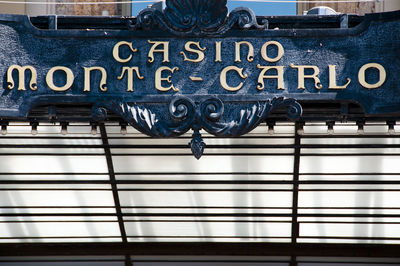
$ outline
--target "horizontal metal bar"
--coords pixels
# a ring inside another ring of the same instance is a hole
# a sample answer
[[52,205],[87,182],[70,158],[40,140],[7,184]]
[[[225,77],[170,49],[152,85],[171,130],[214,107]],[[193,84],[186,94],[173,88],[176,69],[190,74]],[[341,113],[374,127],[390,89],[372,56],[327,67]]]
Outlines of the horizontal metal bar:
[[[184,209],[222,209],[230,209],[261,210],[291,210],[292,207],[273,207],[241,206],[138,206],[132,205],[134,206],[121,206],[122,209]],[[34,206],[28,205],[26,206],[0,206],[0,209],[68,209],[72,208],[83,209],[108,209],[106,208],[112,209],[116,207],[112,206],[46,206]],[[298,207],[299,210],[400,210],[400,207],[333,207],[329,206],[325,207],[309,207]]]
[[381,176],[399,176],[399,173],[395,173],[379,172],[343,172],[333,173],[325,172],[327,173],[321,172],[312,172],[308,173],[306,172],[302,172],[304,173],[300,173],[300,175],[320,176],[322,175],[323,176],[353,176],[351,175],[358,176],[372,176],[376,175]]
[[[301,154],[301,157],[338,157],[357,156],[361,157],[368,156],[379,156],[383,157],[388,156],[398,156],[400,159],[400,153],[342,153],[341,154],[335,153],[305,153]],[[28,152],[21,153],[21,152],[11,152],[7,153],[0,153],[0,156],[87,156],[105,156],[104,153],[64,153]],[[250,157],[255,156],[294,156],[294,153],[267,153],[263,152],[257,153],[252,152],[240,153],[233,153],[225,152],[212,153],[204,152],[203,157],[208,156],[228,156],[233,157],[242,156],[246,156]],[[180,157],[185,156],[189,157],[194,156],[188,151],[183,149],[182,153],[138,153],[112,153],[112,156],[124,157],[143,156],[178,156]]]
[[16,224],[23,223],[118,223],[118,221],[116,220],[25,220],[27,221],[21,220],[11,220],[7,221],[0,221],[0,223],[12,223]]
[[[253,259],[251,258],[246,260],[244,259],[237,259],[233,258],[227,259],[213,259],[209,258],[189,259],[182,259],[178,257],[175,259],[168,258],[162,259],[143,259],[133,258],[132,261],[134,263],[191,263],[222,263],[226,262],[230,263],[234,266],[237,263],[283,263],[287,261],[284,259],[277,260],[259,259],[257,258]],[[50,259],[47,260],[43,259],[36,259],[38,260],[31,259],[29,260],[25,259],[3,260],[0,259],[0,262],[15,262],[13,263],[20,262],[24,263],[31,262],[43,262],[41,263],[62,262],[66,263],[77,262],[85,263],[92,262],[124,262],[124,260],[100,258],[98,259],[80,259],[82,260],[74,259]],[[391,264],[389,263],[380,263],[383,264]]]
[[220,220],[197,220],[199,219],[191,220],[152,220],[148,219],[144,220],[134,220],[124,219],[124,222],[141,223],[184,223],[193,222],[198,223],[202,222],[207,223],[213,222],[211,223],[224,223],[228,222],[235,223],[282,223],[291,223],[291,221],[289,220],[285,220],[279,221],[275,220],[271,221],[267,220]]
[[42,184],[111,184],[111,182],[107,180],[0,180],[0,184],[5,184],[9,185],[16,184],[25,184],[29,185]]
[[301,221],[298,223],[303,224],[372,224],[400,224],[400,220],[399,222],[379,222],[369,221],[365,222],[359,221]]
[[[168,185],[172,184],[179,185],[201,184],[206,185],[282,185],[287,185],[294,184],[294,181],[288,180],[116,180],[115,182],[107,180],[13,180],[7,179],[9,180],[0,180],[0,184],[5,184],[9,185],[16,184],[24,184],[28,185],[39,184],[110,184],[114,183],[119,184],[146,185]],[[301,185],[400,185],[400,180],[305,180],[297,182]],[[166,173],[167,177],[170,174]]]
[[[27,265],[27,263],[46,263],[48,266],[48,263],[57,263],[63,262],[68,264],[73,263],[79,262],[82,263],[101,262],[123,262],[126,260],[120,259],[112,259],[101,257],[103,258],[90,258],[92,259],[84,258],[80,259],[60,258],[58,259],[54,258],[50,259],[36,258],[38,259],[32,258],[28,259],[21,257],[23,258],[2,259],[0,257],[0,263],[12,263],[11,265],[19,262],[23,265]],[[139,262],[136,259],[135,262]]]
[[[194,188],[186,189],[173,188],[169,189],[155,188],[142,188],[144,189],[136,188],[128,188],[124,189],[118,189],[118,191],[129,191],[133,192],[138,191],[144,191],[175,192],[292,192],[292,189],[241,189],[198,189]],[[112,191],[112,189],[102,188],[0,188],[0,191]],[[320,189],[299,189],[300,192],[400,192],[400,189],[381,189],[377,188],[373,189],[330,189],[322,188]]]
[[[206,150],[202,156],[203,157],[210,156],[228,156],[232,157],[241,156],[288,156],[294,156],[294,153],[228,153],[230,152],[222,153],[223,152],[215,153],[208,153]],[[185,151],[185,153],[112,153],[113,157],[117,156],[122,157],[145,156],[186,156],[191,157],[194,155],[189,152],[191,151]],[[188,146],[186,149],[190,148]],[[208,145],[207,148],[209,148]]]
[[27,153],[29,152],[21,153],[15,153],[9,152],[11,153],[0,153],[0,156],[70,156],[79,157],[98,156],[105,156],[104,153],[49,153],[39,152],[35,152]]
[[[356,156],[360,157],[371,156],[380,156],[380,158],[387,156],[398,156],[400,159],[400,153],[385,153],[381,152],[383,153],[340,153],[305,153],[301,154],[301,157],[341,157]],[[350,148],[352,147],[347,147]]]
[[[146,175],[150,176],[181,175],[216,175],[214,176],[223,175],[233,175],[231,174],[240,175],[286,175],[288,176],[292,174],[291,172],[184,172],[186,173],[180,172],[117,172],[115,176],[128,175],[137,176]],[[82,172],[25,172],[1,172],[0,174],[3,175],[43,175],[47,176],[52,175],[91,175],[108,175],[107,172],[100,173],[86,172],[88,173]],[[383,174],[382,172],[378,174]]]
[[74,175],[93,176],[104,175],[108,175],[108,173],[106,172],[97,173],[93,172],[35,172],[1,172],[0,175],[4,176],[7,175],[13,175],[17,176],[22,175],[26,175],[45,176],[50,176],[55,175],[53,176],[66,175]]
[[159,238],[163,239],[168,238],[183,239],[187,238],[188,239],[192,238],[195,239],[243,239],[290,239],[290,236],[254,236],[240,235],[236,236],[212,235],[206,235],[202,236],[194,235],[165,235],[161,236],[155,235],[127,235],[128,238]]
[[336,189],[322,188],[320,189],[299,189],[299,191],[308,192],[313,192],[311,191],[320,192],[324,192],[322,191],[330,192],[334,192],[338,191],[343,192],[395,192],[400,191],[400,189],[382,189],[378,188],[364,189],[349,189],[351,188],[345,189],[339,189],[341,188]]
[[349,244],[299,243],[295,244],[289,243],[272,243],[260,242],[256,243],[208,242],[170,242],[166,243],[154,242],[140,242],[138,243],[35,243],[24,243],[0,244],[0,256],[35,256],[90,255],[146,255],[150,256],[155,255],[193,255],[250,256],[310,256],[333,257],[385,257],[400,258],[400,245],[388,244],[384,245],[380,244]]
[[105,236],[45,236],[35,237],[31,236],[25,237],[0,237],[0,239],[7,240],[16,239],[14,240],[33,239],[39,239],[43,240],[48,239],[81,239],[92,238],[96,239],[107,238],[120,238],[122,237],[117,235],[115,236],[109,236],[103,235]]
[[111,188],[107,189],[103,188],[0,188],[0,191],[112,191],[112,189]]
[[299,181],[299,184],[321,185],[347,185],[351,184],[358,185],[383,185],[387,184],[391,185],[400,184],[400,180],[302,180],[304,181]]
[[100,217],[104,216],[108,217],[112,217],[116,216],[116,213],[3,213],[2,212],[1,217],[37,217],[64,217],[88,217],[86,216]]
[[49,205],[41,206],[34,206],[29,205],[25,206],[0,206],[0,209],[12,209],[27,208],[27,209],[31,208],[36,209],[34,208],[45,209],[55,209],[72,208],[86,209],[97,208],[109,208],[113,209],[116,207],[114,206],[47,206]]
[[[280,221],[276,220],[271,221],[267,220],[261,220],[263,221],[255,220],[199,220],[198,219],[192,220],[154,220],[150,219],[142,220],[130,220],[124,219],[124,222],[141,223],[181,223],[194,222],[198,223],[201,222],[224,223],[228,222],[237,223],[291,223],[291,220],[284,220]],[[118,220],[25,220],[27,221],[21,220],[12,220],[8,221],[0,221],[0,223],[44,223],[90,223],[118,223]]]
[[[167,213],[122,213],[123,216],[132,217],[293,217],[292,213],[173,213],[169,212]],[[45,216],[50,217],[63,216],[67,217],[74,216],[114,216],[117,214],[109,213],[2,213],[1,216],[4,217],[34,217],[36,216],[41,217]],[[400,218],[400,214],[365,214],[355,213],[351,214],[331,213],[326,214],[320,213],[315,213],[311,214],[305,213],[299,213],[297,217],[346,217],[353,218],[357,217],[380,218]]]
[[[215,149],[253,149],[257,150],[262,149],[287,149],[299,147],[309,149],[330,149],[353,148],[361,149],[380,148],[400,148],[400,144],[383,144],[370,143],[366,144],[302,144],[298,145],[292,144],[208,144],[206,148]],[[90,148],[97,149],[106,148],[115,149],[159,149],[163,150],[174,149],[188,149],[189,144],[139,144],[110,144],[106,145],[102,144],[19,144],[0,144],[0,148],[13,148],[17,149],[28,148],[55,149],[59,148],[66,149]]]
[[328,139],[343,138],[353,138],[362,139],[375,138],[386,139],[397,138],[400,136],[397,134],[392,135],[386,134],[371,134],[367,133],[363,134],[338,134],[334,133],[336,134],[305,134],[301,135],[302,140],[303,139],[310,139],[315,138],[319,139],[324,138]]
[[369,237],[343,236],[299,236],[299,239],[340,239],[359,240],[400,240],[400,237]]
[[[112,149],[160,149],[164,150],[173,149],[186,149],[191,146],[188,144],[179,145],[175,144],[156,144],[158,145],[150,144],[126,144],[122,145],[118,144],[107,144],[109,145],[101,144],[20,144],[0,144],[0,148],[14,148],[18,149],[23,148],[61,148],[65,149],[86,148],[93,148],[100,149],[106,147]],[[280,149],[293,148],[294,145],[276,144],[261,144],[257,145],[245,144],[219,144],[221,145],[208,144],[206,148],[232,149]]]
[[310,266],[326,265],[327,263],[335,265],[341,264],[357,266],[368,265],[374,266],[379,265],[399,265],[399,262],[390,262],[380,261],[379,259],[370,261],[367,259],[359,261],[355,261],[342,259],[338,258],[334,260],[330,259],[328,261],[320,260],[313,260],[309,258],[306,260],[303,258],[298,262],[302,264],[308,263],[306,264]]
[[126,188],[128,189],[118,189],[118,191],[174,191],[181,192],[185,191],[194,192],[290,192],[293,190],[291,189],[272,189],[274,188],[268,189],[195,189],[197,188],[189,189],[178,189],[180,188],[163,189],[159,188],[139,189],[134,188],[130,189]]
[[332,149],[345,148],[356,148],[360,149],[371,148],[400,148],[400,144],[381,144],[369,143],[367,144],[301,144],[300,146],[301,148],[314,149]]

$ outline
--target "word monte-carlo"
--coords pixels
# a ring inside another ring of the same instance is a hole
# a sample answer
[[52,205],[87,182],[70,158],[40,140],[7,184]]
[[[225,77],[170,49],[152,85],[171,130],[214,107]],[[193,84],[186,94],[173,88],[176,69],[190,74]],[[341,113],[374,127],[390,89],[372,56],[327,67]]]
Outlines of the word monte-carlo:
[[[170,55],[170,41],[161,41],[147,40],[148,45],[142,42],[138,42],[136,47],[134,42],[122,41],[116,43],[109,53],[115,61],[116,66],[120,65],[120,70],[117,74],[112,71],[112,75],[105,65],[81,66],[81,73],[76,73],[67,66],[54,66],[48,69],[44,77],[48,89],[60,92],[69,90],[74,84],[76,75],[83,75],[83,84],[76,84],[86,92],[91,92],[91,72],[99,71],[100,77],[99,83],[93,85],[100,91],[115,90],[107,85],[108,79],[115,79],[122,83],[114,83],[119,87],[125,87],[125,92],[134,92],[134,86],[140,90],[143,86],[140,82],[146,78],[154,80],[154,89],[164,92],[171,90],[184,92],[185,88],[174,85],[172,76],[176,71],[180,71],[180,65],[188,61],[187,66],[194,68],[205,65],[208,70],[215,69],[219,78],[219,87],[227,91],[234,92],[240,90],[247,82],[251,88],[259,90],[267,89],[266,80],[270,79],[275,81],[275,86],[270,86],[268,89],[282,90],[290,86],[285,80],[285,76],[292,75],[297,77],[297,83],[292,84],[299,90],[306,90],[305,82],[308,78],[314,84],[313,88],[320,90],[324,88],[331,90],[345,90],[353,80],[366,89],[377,89],[384,84],[387,74],[384,66],[376,62],[367,62],[356,69],[357,75],[350,77],[345,76],[346,83],[338,84],[338,79],[342,81],[342,77],[337,77],[337,63],[323,62],[327,65],[321,69],[316,65],[291,63],[285,66],[280,64],[281,60],[285,55],[285,48],[280,42],[272,40],[264,43],[259,47],[254,47],[250,41],[241,41],[229,42],[215,41],[213,47],[202,46],[201,42],[189,41],[185,42],[179,53]],[[31,65],[10,65],[7,70],[7,79],[8,89],[14,89],[18,82],[18,90],[26,90],[25,81],[29,75],[29,88],[33,91],[37,90],[37,82],[38,76],[36,68]],[[185,71],[185,76],[193,82],[204,82],[202,77],[192,75],[192,72]],[[376,71],[377,77],[375,82],[366,81],[366,71]],[[54,79],[56,71],[66,79],[62,85],[56,85]],[[222,58],[222,49],[234,50],[234,56]],[[322,84],[319,77],[321,70],[328,76],[328,84]],[[227,78],[229,74],[238,76],[243,80],[236,84]],[[182,63],[170,66],[170,57],[180,58]],[[156,66],[152,74],[140,64],[140,60],[146,60],[146,68]],[[251,73],[257,73],[257,79],[246,81]],[[255,55],[259,57],[258,63],[254,63]],[[17,80],[13,78],[13,72],[17,72]],[[285,68],[291,68],[296,70],[290,72]],[[242,59],[243,49],[246,53]],[[159,53],[158,61],[156,58]],[[290,57],[286,60],[290,61]]]

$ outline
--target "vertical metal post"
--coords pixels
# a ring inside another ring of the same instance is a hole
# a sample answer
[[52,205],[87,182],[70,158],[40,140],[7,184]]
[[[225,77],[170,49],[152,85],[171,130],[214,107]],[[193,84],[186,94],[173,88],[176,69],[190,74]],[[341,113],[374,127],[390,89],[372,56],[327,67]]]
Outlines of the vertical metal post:
[[[107,164],[110,180],[116,212],[117,217],[120,231],[123,244],[128,242],[123,220],[121,207],[117,187],[114,169],[113,166],[112,158],[106,131],[105,125],[103,123],[99,125],[102,141],[103,146],[104,144],[104,150],[106,158]],[[125,266],[132,266],[132,263],[129,254],[125,254]]]
[[133,264],[129,255],[125,255],[125,266],[133,266]]
[[[293,182],[292,208],[292,217],[291,240],[293,249],[297,243],[297,239],[299,236],[298,211],[298,201],[299,179],[300,153],[301,136],[298,131],[301,127],[301,123],[295,123],[295,144],[294,149],[295,147],[294,155]],[[296,256],[291,256],[290,266],[297,266],[297,261]]]

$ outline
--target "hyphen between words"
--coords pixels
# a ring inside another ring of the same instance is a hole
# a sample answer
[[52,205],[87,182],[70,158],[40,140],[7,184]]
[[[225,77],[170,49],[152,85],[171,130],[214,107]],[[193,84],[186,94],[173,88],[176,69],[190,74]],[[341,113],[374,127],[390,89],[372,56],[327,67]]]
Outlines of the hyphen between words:
[[[386,71],[384,67],[377,63],[372,62],[363,65],[359,68],[358,75],[358,81],[360,85],[367,89],[376,89],[383,85],[386,79]],[[72,87],[75,79],[73,71],[69,68],[64,66],[56,66],[48,69],[45,80],[49,89],[60,92],[66,91]],[[34,91],[37,90],[37,70],[32,65],[11,65],[7,71],[7,83],[8,89],[13,89],[16,84],[13,77],[13,72],[17,71],[18,75],[18,90],[26,90],[25,85],[26,72],[30,70],[29,88]],[[225,67],[219,74],[219,79],[221,87],[226,90],[232,92],[240,90],[248,76],[243,73],[243,68],[233,65]],[[266,79],[272,79],[276,80],[276,89],[280,90],[284,90],[284,66],[265,66],[257,64],[257,68],[259,72],[257,83],[257,89],[262,91],[265,87],[264,83]],[[309,79],[313,80],[315,88],[319,90],[323,87],[319,78],[320,69],[314,65],[298,65],[290,64],[289,67],[297,70],[297,89],[301,90],[305,90],[305,79]],[[179,91],[172,83],[171,79],[174,72],[179,71],[178,67],[161,66],[155,71],[154,82],[155,89],[165,92],[170,90]],[[202,47],[199,42],[187,41],[179,55],[186,61],[195,63],[199,63],[204,60],[205,56],[206,47]],[[261,57],[265,62],[272,63],[278,62],[284,55],[284,47],[278,41],[267,41],[262,46],[260,50]],[[134,47],[133,42],[121,41],[114,45],[112,52],[113,58],[120,63],[127,63],[131,61],[138,49]],[[140,70],[138,66],[122,66],[120,75],[116,76],[118,80],[122,80],[126,75],[126,91],[130,92],[134,92],[134,82],[139,82],[145,78],[140,74]],[[155,60],[154,53],[160,53],[164,64],[169,62],[169,41],[156,41],[148,40],[149,48],[147,55],[148,59],[148,63],[152,64]],[[83,91],[88,93],[91,89],[91,85],[90,76],[92,71],[99,71],[101,75],[99,90],[104,92],[107,91],[107,73],[106,69],[100,66],[93,66],[91,67],[83,67],[84,75]],[[254,59],[254,49],[252,44],[247,41],[241,41],[234,44],[235,63],[241,62],[241,49],[246,46],[247,52],[246,60],[251,63]],[[344,90],[352,81],[348,76],[346,84],[337,84],[336,71],[336,65],[328,65],[329,79],[329,84],[328,89],[335,90]],[[372,84],[367,81],[365,73],[369,69],[374,69],[378,71],[378,81]],[[222,41],[215,41],[215,64],[222,63],[221,53]],[[64,72],[65,77],[65,84],[61,86],[55,83],[53,78],[56,71]],[[227,73],[231,71],[238,75],[243,80],[237,84],[231,84],[227,80]],[[268,51],[268,47],[272,48],[276,51],[272,58]],[[122,55],[121,49],[129,50],[129,54]],[[200,77],[189,77],[194,81],[201,81]]]

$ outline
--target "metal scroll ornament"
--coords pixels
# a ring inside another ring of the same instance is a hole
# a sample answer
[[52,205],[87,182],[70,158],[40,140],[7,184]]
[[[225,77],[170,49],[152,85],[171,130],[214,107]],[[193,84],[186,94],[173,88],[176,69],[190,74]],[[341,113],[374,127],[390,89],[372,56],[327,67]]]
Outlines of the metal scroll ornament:
[[228,16],[227,0],[188,0],[184,1],[178,0],[166,0],[166,8],[162,11],[152,8],[148,8],[139,13],[136,23],[130,26],[132,30],[140,29],[147,30],[159,29],[166,30],[175,35],[180,36],[216,36],[224,33],[236,25],[241,29],[247,29],[251,28],[262,29],[268,28],[268,21],[264,20],[261,25],[258,23],[254,12],[250,9],[242,7],[234,9]]
[[190,1],[168,0],[166,3],[166,8],[164,13],[166,20],[165,20],[172,29],[183,32],[192,31],[209,32],[216,31],[221,24],[223,24],[227,17],[228,9],[226,6],[227,0],[219,1],[220,0],[214,1],[194,0]]
[[141,132],[152,137],[175,137],[183,134],[192,129],[193,131],[192,139],[189,145],[194,156],[198,159],[202,156],[206,145],[201,136],[200,130],[204,130],[213,135],[223,137],[238,137],[251,131],[264,121],[273,110],[283,107],[286,108],[288,118],[295,119],[301,116],[302,112],[302,107],[297,101],[291,98],[277,97],[264,101],[256,102],[247,108],[240,109],[237,116],[233,118],[232,114],[224,114],[224,104],[218,97],[210,97],[198,103],[184,96],[177,96],[169,104],[168,112],[171,119],[164,120],[159,118],[154,111],[149,108],[141,107],[135,104],[113,101],[100,103],[92,108],[92,115],[99,120],[105,120],[105,108],[116,113],[132,126]]

